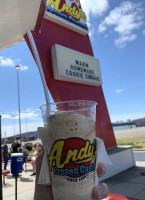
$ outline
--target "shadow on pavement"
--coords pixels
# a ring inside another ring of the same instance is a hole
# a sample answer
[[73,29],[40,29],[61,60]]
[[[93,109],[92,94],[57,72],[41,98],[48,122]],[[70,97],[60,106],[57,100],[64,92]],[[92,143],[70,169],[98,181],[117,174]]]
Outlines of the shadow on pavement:
[[14,186],[11,184],[7,183],[4,185],[3,183],[3,188],[8,188]]
[[32,169],[28,169],[23,171],[26,173],[29,172],[33,172],[33,170]]
[[20,177],[20,181],[23,182],[34,182],[34,180],[33,179]]

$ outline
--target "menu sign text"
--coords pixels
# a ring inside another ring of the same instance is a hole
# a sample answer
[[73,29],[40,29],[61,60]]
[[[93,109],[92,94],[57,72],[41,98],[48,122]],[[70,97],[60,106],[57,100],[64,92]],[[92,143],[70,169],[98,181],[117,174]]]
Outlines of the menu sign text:
[[57,80],[61,80],[70,82],[74,82],[89,85],[98,86],[102,84],[101,74],[100,71],[99,60],[93,57],[76,51],[59,45],[54,45],[51,50],[52,55],[53,67],[54,78]]

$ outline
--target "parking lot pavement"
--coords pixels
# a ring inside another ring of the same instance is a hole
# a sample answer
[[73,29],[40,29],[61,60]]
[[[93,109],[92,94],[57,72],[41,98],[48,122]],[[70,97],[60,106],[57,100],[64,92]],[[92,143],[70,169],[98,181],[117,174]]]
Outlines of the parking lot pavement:
[[[17,185],[18,199],[21,200],[32,200],[33,198],[35,182],[35,176],[30,176],[32,173],[32,166],[31,164],[27,164],[27,170],[24,169],[22,173],[20,178],[18,178]],[[3,199],[6,200],[11,200],[15,199],[15,178],[12,178],[12,174],[8,174],[5,179],[5,181],[6,185],[3,185]],[[10,170],[9,167],[8,170]]]
[[[120,195],[123,195],[128,197],[137,199],[141,200],[145,200],[145,176],[141,176],[141,172],[145,172],[145,162],[136,162],[136,166],[122,172],[104,181],[107,185],[109,189],[110,192],[113,193]],[[113,198],[109,200],[116,200],[115,198],[113,199]],[[126,199],[128,199],[127,197]]]

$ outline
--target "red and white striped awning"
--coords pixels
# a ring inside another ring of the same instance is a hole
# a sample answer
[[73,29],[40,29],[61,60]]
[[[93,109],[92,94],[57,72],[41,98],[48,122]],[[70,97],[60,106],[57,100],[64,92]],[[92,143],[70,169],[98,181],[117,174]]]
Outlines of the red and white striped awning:
[[18,43],[24,40],[24,36],[28,30],[34,31],[38,31],[40,27],[43,16],[45,11],[46,5],[47,0],[0,0],[0,50],[2,50]]

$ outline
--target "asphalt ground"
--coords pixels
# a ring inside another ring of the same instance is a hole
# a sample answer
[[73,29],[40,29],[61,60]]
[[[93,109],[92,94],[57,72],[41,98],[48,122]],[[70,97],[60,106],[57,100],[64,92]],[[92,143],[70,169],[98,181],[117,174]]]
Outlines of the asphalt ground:
[[118,130],[114,131],[115,137],[118,138],[134,137],[141,136],[145,136],[145,127],[136,127],[138,128],[134,128],[125,130]]

